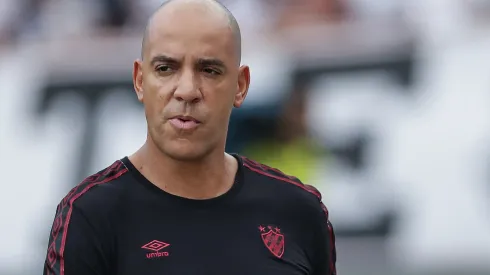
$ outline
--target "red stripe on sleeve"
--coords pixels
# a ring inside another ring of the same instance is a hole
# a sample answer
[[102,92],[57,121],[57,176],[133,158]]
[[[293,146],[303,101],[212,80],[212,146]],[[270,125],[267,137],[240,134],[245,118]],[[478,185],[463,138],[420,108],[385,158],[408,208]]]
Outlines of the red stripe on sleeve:
[[45,264],[45,275],[64,275],[64,253],[70,220],[73,209],[74,202],[89,190],[95,186],[109,182],[119,177],[128,171],[121,161],[117,161],[109,167],[87,178],[81,183],[72,189],[68,194],[61,202],[58,206],[55,219],[51,231],[49,244]]

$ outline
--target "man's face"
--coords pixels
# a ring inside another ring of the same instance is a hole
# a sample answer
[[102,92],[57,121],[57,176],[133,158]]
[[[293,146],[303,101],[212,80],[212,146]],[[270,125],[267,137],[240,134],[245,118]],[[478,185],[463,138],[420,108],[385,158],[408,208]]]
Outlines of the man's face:
[[174,11],[166,11],[156,15],[149,27],[145,49],[143,49],[143,61],[135,62],[133,76],[138,97],[144,105],[150,138],[161,151],[175,160],[189,161],[201,159],[217,149],[223,149],[225,143],[228,124],[232,108],[241,106],[247,92],[249,83],[249,67],[239,67],[233,34],[220,17],[213,17],[198,10]]

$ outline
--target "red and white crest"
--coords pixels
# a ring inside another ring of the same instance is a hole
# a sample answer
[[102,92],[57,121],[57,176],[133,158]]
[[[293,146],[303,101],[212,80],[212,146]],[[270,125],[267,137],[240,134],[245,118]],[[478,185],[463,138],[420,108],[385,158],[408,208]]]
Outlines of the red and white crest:
[[270,252],[275,256],[279,258],[283,256],[285,248],[285,240],[284,235],[283,235],[278,227],[269,226],[265,227],[261,226],[260,225],[259,230],[264,233],[261,233],[261,237],[265,245]]

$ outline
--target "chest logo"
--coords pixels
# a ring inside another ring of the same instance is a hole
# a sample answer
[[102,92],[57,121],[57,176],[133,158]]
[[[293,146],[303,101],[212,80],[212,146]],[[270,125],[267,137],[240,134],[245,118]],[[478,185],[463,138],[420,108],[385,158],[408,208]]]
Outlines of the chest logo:
[[262,240],[267,249],[275,256],[280,259],[283,256],[285,248],[285,238],[281,231],[279,227],[268,225],[270,226],[265,226],[265,227],[261,225],[259,228],[261,235]]
[[170,245],[170,244],[156,240],[154,240],[150,242],[141,247],[142,248],[153,252],[146,253],[146,257],[149,259],[169,256],[169,252],[163,251],[162,253],[161,250],[162,250]]

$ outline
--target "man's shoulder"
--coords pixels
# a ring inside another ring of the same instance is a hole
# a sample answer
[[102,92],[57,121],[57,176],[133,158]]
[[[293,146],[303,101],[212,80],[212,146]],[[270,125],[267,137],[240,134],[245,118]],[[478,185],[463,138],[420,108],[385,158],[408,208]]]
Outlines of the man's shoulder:
[[304,183],[295,176],[289,175],[276,168],[271,167],[248,158],[243,156],[241,156],[244,168],[256,176],[259,183],[259,187],[265,189],[272,189],[277,196],[286,196],[288,197],[292,196],[298,198],[303,198],[306,200],[315,202],[317,203],[322,201],[322,194],[314,187]]
[[60,211],[64,212],[74,207],[84,212],[102,211],[103,209],[107,209],[118,200],[121,192],[122,188],[117,188],[122,185],[118,183],[122,180],[122,177],[128,170],[122,161],[118,160],[109,166],[88,177],[71,189],[65,197],[61,201],[58,206],[57,212]]

